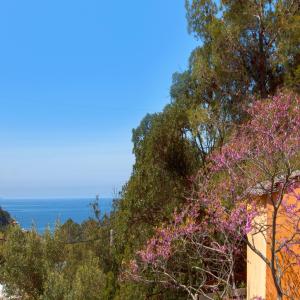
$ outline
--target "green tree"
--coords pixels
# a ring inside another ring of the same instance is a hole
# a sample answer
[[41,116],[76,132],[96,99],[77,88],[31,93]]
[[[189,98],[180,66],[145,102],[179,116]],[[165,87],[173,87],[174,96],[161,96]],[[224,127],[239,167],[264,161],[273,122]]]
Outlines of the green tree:
[[10,215],[7,211],[3,210],[0,206],[0,230],[2,230],[6,228],[10,223],[12,220],[11,216]]
[[199,163],[195,149],[185,137],[184,124],[188,122],[186,113],[174,106],[167,106],[162,114],[147,115],[142,121],[139,127],[133,131],[133,149],[136,159],[131,178],[124,187],[121,195],[121,199],[117,204],[116,210],[112,215],[112,222],[115,227],[116,240],[117,246],[121,246],[134,249],[136,245],[140,245],[150,233],[156,225],[167,219],[177,205],[183,200],[185,187],[188,185],[188,177],[193,174]]
[[[249,92],[257,94],[263,98],[275,92],[277,87],[288,84],[299,91],[299,83],[297,79],[299,68],[299,32],[300,28],[299,15],[299,2],[292,0],[247,0],[243,1],[227,0],[220,1],[204,0],[186,0],[187,16],[190,31],[203,43],[193,54],[195,61],[192,65],[196,66],[195,71],[209,85],[213,85],[213,90],[223,90],[224,97],[229,91],[229,96],[236,98],[239,103],[244,94]],[[290,78],[289,83],[283,81],[286,77]]]
[[41,300],[63,300],[67,299],[67,296],[70,292],[71,288],[69,279],[66,279],[62,273],[57,271],[52,271],[48,273],[47,278],[44,284],[44,292],[42,296],[41,295]]
[[9,295],[17,295],[26,296],[30,299],[38,299],[43,291],[43,280],[46,274],[46,270],[43,258],[43,249],[42,240],[35,230],[28,232],[23,232],[18,226],[9,227],[6,237],[6,241],[4,245],[1,249],[1,255],[3,259],[3,262],[0,269],[0,275],[1,281],[5,283],[6,291]]
[[83,300],[81,299],[92,300],[103,299],[102,295],[105,284],[105,277],[103,273],[100,269],[98,265],[98,259],[94,257],[89,257],[83,264],[78,267],[74,280],[70,294],[67,299],[78,300]]

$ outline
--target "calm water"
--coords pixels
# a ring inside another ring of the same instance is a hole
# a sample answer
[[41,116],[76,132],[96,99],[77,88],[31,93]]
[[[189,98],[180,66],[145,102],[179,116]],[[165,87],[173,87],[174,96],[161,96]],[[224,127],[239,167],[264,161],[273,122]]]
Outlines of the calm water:
[[[0,206],[11,214],[11,216],[17,220],[23,228],[28,229],[34,224],[39,232],[43,232],[48,225],[49,225],[52,230],[57,220],[58,220],[62,223],[70,218],[74,221],[79,223],[93,216],[93,212],[89,204],[95,200],[93,199],[73,199],[68,199],[0,199]],[[100,201],[100,205],[101,213],[109,213],[112,206],[112,199],[108,198],[102,198]]]

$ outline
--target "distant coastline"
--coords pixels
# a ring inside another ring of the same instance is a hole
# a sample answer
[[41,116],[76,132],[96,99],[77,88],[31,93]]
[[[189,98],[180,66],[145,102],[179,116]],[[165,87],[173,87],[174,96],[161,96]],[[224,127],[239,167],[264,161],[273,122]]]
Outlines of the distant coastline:
[[[0,198],[0,206],[11,214],[11,215],[20,225],[20,226],[26,230],[30,229],[33,225],[40,234],[48,227],[53,230],[57,222],[64,223],[66,220],[71,219],[75,222],[80,223],[89,218],[93,217],[93,212],[89,204],[95,200],[92,198],[37,198],[32,199],[28,198],[8,199]],[[99,202],[101,214],[110,214],[113,198],[102,198]]]

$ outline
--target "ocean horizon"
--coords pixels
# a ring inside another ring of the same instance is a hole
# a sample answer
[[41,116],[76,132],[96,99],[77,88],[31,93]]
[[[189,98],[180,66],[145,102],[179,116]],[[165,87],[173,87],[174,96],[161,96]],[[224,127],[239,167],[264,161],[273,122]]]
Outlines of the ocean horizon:
[[[12,217],[19,223],[21,227],[27,230],[34,226],[39,233],[43,233],[48,227],[53,230],[58,222],[62,224],[71,218],[75,223],[80,223],[90,218],[94,217],[93,211],[90,204],[95,201],[95,198],[84,198],[67,197],[63,198],[0,198],[0,207],[9,212]],[[100,210],[102,215],[110,213],[112,206],[113,198],[100,198],[99,203]]]

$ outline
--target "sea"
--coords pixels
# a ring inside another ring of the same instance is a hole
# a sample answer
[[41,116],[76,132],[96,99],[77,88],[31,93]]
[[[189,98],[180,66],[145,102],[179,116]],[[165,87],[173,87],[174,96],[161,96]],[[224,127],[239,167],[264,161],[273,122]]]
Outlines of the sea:
[[[90,218],[94,217],[93,209],[91,208],[91,204],[96,200],[91,198],[69,198],[25,199],[6,199],[0,198],[0,207],[9,212],[12,217],[19,223],[22,228],[27,230],[34,226],[39,233],[43,233],[48,226],[52,232],[56,225],[58,221],[61,224],[70,219],[77,223],[80,223]],[[110,211],[111,211],[113,199],[111,198],[101,198],[99,201],[99,206],[102,216],[105,214],[109,215]]]

